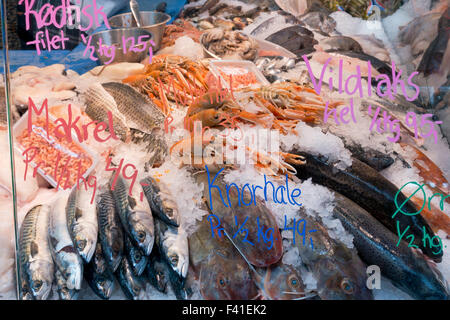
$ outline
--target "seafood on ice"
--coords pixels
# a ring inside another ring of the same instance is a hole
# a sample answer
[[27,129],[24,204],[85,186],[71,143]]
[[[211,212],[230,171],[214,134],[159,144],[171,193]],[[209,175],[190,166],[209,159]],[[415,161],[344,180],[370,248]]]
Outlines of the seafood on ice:
[[[94,68],[81,76],[62,65],[20,67],[12,76],[12,127],[23,119],[29,101],[51,114],[47,125],[43,113],[29,124],[42,128],[48,125],[49,137],[39,130],[13,129],[13,148],[9,146],[5,106],[0,104],[0,149],[4,155],[0,161],[0,240],[4,246],[0,251],[0,298],[14,298],[14,242],[17,238],[20,299],[182,299],[367,300],[394,297],[417,299],[449,299],[449,229],[450,213],[449,188],[450,166],[448,94],[448,32],[442,9],[432,11],[431,1],[425,1],[415,13],[416,1],[406,2],[399,10],[376,22],[367,19],[363,1],[349,1],[343,8],[351,13],[336,12],[332,1],[274,1],[202,0],[186,4],[180,19],[165,28],[162,50],[140,63],[122,63]],[[433,99],[409,101],[410,84],[398,88],[391,97],[379,95],[370,86],[386,91],[379,78],[400,71],[412,74],[411,62],[418,62],[420,75],[436,84]],[[57,178],[63,169],[53,155],[62,150],[72,157],[63,156],[70,171],[78,169],[72,161],[84,159],[82,170],[59,186],[50,186],[44,173]],[[340,77],[353,78],[357,69],[365,96],[352,96],[329,84]],[[383,288],[374,290],[367,285],[368,269],[378,265]],[[435,128],[435,141],[425,136],[421,120],[436,121],[433,115],[445,122]],[[20,153],[21,147],[37,147],[36,158],[44,168],[40,171]],[[292,52],[288,57],[276,51],[259,56],[262,40]],[[374,130],[369,104],[385,114]],[[393,143],[388,121],[398,123],[401,138]],[[8,156],[12,150],[15,160],[15,195]],[[228,59],[245,60],[253,69],[229,65]],[[66,143],[67,136],[78,137],[77,131],[84,133],[79,145]],[[205,57],[201,46],[224,60],[219,63]],[[414,113],[417,132],[410,120]],[[63,135],[64,122],[70,134]],[[214,81],[219,74],[225,83]]]

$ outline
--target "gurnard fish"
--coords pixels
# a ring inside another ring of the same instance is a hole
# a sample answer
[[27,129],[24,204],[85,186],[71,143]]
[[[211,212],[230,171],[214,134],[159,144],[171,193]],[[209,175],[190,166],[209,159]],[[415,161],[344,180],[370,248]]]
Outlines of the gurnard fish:
[[139,276],[135,275],[129,262],[125,257],[121,262],[117,271],[116,272],[116,277],[126,297],[131,300],[136,300],[140,298],[143,293],[145,293],[146,285],[144,278]]
[[449,295],[446,283],[439,271],[433,266],[431,266],[432,262],[428,262],[425,256],[417,250],[409,248],[405,242],[399,242],[398,237],[389,231],[377,220],[366,211],[352,201],[336,192],[335,195],[335,207],[333,213],[334,217],[339,219],[346,230],[354,236],[353,242],[362,260],[368,265],[377,265],[384,276],[390,279],[395,286],[406,292],[413,297],[420,300],[427,299],[449,299]]
[[303,218],[308,226],[317,231],[308,233],[313,246],[307,242],[304,244],[298,238],[294,245],[298,250],[303,264],[307,266],[313,274],[317,281],[317,292],[320,298],[324,300],[369,300],[373,299],[372,293],[366,286],[366,267],[357,254],[356,249],[350,249],[338,240],[331,238],[327,230],[323,225],[319,217],[312,217],[306,214],[304,209],[300,208],[299,213],[302,220]]
[[310,293],[307,293],[306,286],[303,282],[302,278],[297,269],[290,265],[285,264],[279,261],[277,264],[270,266],[263,270],[263,274],[259,277],[255,277],[258,282],[257,284],[261,291],[262,296],[266,299],[275,300],[296,300],[305,299],[314,295]]
[[140,182],[153,214],[155,215],[164,222],[175,227],[178,227],[180,222],[180,213],[177,205],[171,194],[168,190],[166,185],[162,182],[158,182],[151,177],[147,177]]
[[68,230],[66,214],[65,210],[69,193],[63,193],[52,205],[50,210],[49,219],[48,234],[49,244],[54,262],[56,266],[56,271],[66,282],[64,286],[60,285],[60,289],[65,287],[68,290],[79,290],[81,286],[83,271],[83,262],[74,246]]
[[32,208],[26,215],[23,221],[20,233],[19,242],[20,283],[22,292],[21,299],[44,300],[48,297],[51,291],[54,277],[54,266],[51,252],[48,240],[48,228],[50,208],[46,205],[39,205]]
[[74,188],[70,194],[67,203],[66,210],[67,224],[69,233],[77,251],[84,261],[88,263],[95,251],[98,234],[98,225],[95,202],[92,197],[95,190],[92,188],[85,189],[82,187],[78,188],[80,189]]
[[232,239],[226,232],[225,234],[230,242],[236,249],[247,263],[255,283],[259,290],[259,294],[263,299],[278,300],[302,300],[316,296],[317,295],[311,292],[306,293],[306,287],[300,274],[299,269],[284,263],[280,259],[277,263],[266,268],[260,268],[256,269],[251,265]]
[[[307,179],[311,177],[313,182],[318,183],[333,189],[352,200],[365,209],[390,230],[393,234],[398,234],[396,223],[398,220],[402,230],[409,226],[408,233],[412,234],[414,239],[412,243],[418,246],[429,257],[439,262],[442,258],[442,252],[437,254],[432,252],[431,248],[425,246],[421,240],[424,235],[424,229],[432,238],[434,235],[433,231],[421,215],[415,215],[409,216],[398,212],[394,218],[392,217],[397,210],[394,199],[399,189],[374,169],[360,161],[352,157],[352,164],[349,168],[342,170],[335,168],[322,156],[313,155],[305,152],[297,152],[306,158],[306,163],[297,169],[297,176],[302,179]],[[397,204],[402,207],[403,212],[414,213],[418,211],[412,203],[400,192],[397,197]]]
[[108,189],[100,194],[97,204],[97,211],[99,231],[99,240],[101,244],[104,257],[107,264],[111,271],[114,272],[118,267],[123,256],[124,244],[122,228],[119,218],[116,212],[115,202],[111,191],[108,185]]
[[159,292],[166,293],[167,291],[167,282],[168,280],[166,274],[166,265],[159,254],[158,250],[153,250],[150,256],[145,270],[146,272],[147,278],[152,286],[156,288]]
[[101,246],[100,241],[98,241],[96,247],[95,253],[90,262],[85,266],[84,271],[84,276],[89,285],[95,294],[101,298],[105,300],[109,299],[111,295],[114,288],[114,275],[108,267],[106,262],[104,258]]
[[[252,279],[252,277],[246,264],[242,259],[230,258],[225,257],[218,251],[214,251],[205,262],[200,271],[199,279],[200,283],[200,291],[203,297],[208,300],[229,300],[252,299],[257,296],[257,291]],[[242,297],[243,293],[248,296],[245,298]]]
[[121,224],[133,243],[141,248],[147,256],[150,254],[152,250],[155,238],[154,223],[151,210],[147,201],[140,201],[140,193],[143,192],[140,184],[135,184],[133,188],[131,197],[129,194],[129,187],[126,181],[120,176],[118,176],[114,190],[112,192],[115,200],[117,212],[120,218]]
[[188,240],[185,233],[177,228],[167,225],[158,219],[155,219],[156,241],[158,247],[161,255],[166,261],[172,270],[176,272],[181,277],[185,279],[189,265],[189,255]]
[[197,223],[197,229],[189,238],[189,250],[191,267],[189,273],[193,272],[199,280],[200,291],[203,297],[208,300],[221,299],[239,299],[246,300],[253,299],[258,296],[258,291],[248,265],[236,249],[224,234],[220,232],[216,229],[212,231],[207,216],[204,216],[201,221]]
[[[204,173],[195,175],[198,183],[203,183],[204,189],[204,195],[209,211],[219,218],[222,227],[235,239],[235,244],[243,253],[251,264],[258,267],[264,267],[277,262],[281,257],[283,252],[280,232],[274,217],[261,200],[257,196],[255,200],[246,189],[244,193],[241,189],[239,195],[236,188],[229,188],[228,195],[223,178],[218,172],[215,176]],[[211,187],[211,198],[208,187],[208,179],[212,180],[210,184],[218,187],[216,188]],[[242,205],[241,201],[250,204],[249,206]],[[219,222],[214,220],[214,227]],[[242,227],[244,231],[237,232]],[[222,196],[225,202],[222,202]]]
[[148,258],[145,254],[141,248],[134,246],[130,239],[126,235],[124,239],[125,249],[125,254],[132,269],[135,274],[135,275],[140,276],[143,272],[147,264]]
[[67,282],[66,280],[58,269],[55,272],[55,276],[57,289],[60,300],[78,300],[79,290],[75,289],[69,289],[67,286]]

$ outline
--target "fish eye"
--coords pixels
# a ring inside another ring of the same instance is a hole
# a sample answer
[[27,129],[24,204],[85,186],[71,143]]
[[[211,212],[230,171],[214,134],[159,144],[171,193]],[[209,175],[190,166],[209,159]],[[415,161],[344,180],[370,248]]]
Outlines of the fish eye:
[[43,283],[41,280],[36,280],[33,285],[33,289],[35,290],[39,290],[42,287]]
[[178,264],[178,257],[179,256],[175,255],[170,258],[171,264],[175,266],[176,265]]
[[77,242],[77,246],[78,250],[83,251],[86,246],[86,240],[80,240],[78,241]]
[[138,239],[142,241],[143,240],[145,239],[146,235],[144,231],[139,231],[137,234]]
[[294,275],[290,275],[288,279],[288,283],[289,283],[291,287],[296,288],[298,288],[300,284],[300,282],[298,278]]
[[354,289],[352,284],[350,280],[346,279],[343,279],[341,282],[340,286],[343,291],[347,294],[349,294],[353,293]]
[[136,251],[134,255],[134,259],[138,262],[141,260],[142,256],[140,252],[138,251]]
[[224,277],[220,276],[222,277],[219,277],[217,283],[218,283],[220,287],[224,288],[226,286],[227,282],[227,281]]

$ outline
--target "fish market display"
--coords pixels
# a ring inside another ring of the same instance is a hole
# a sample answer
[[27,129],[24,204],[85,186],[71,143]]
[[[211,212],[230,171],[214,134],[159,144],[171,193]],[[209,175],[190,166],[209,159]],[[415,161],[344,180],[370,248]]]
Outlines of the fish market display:
[[23,222],[20,235],[20,252],[19,257],[21,274],[22,298],[26,300],[42,300],[47,298],[51,292],[54,275],[53,273],[54,267],[50,249],[47,230],[50,208],[46,205],[33,207],[27,214]]
[[[380,1],[368,1],[200,0],[187,2],[177,18],[164,29],[161,50],[150,51],[142,62],[124,62],[86,68],[81,76],[73,70],[72,51],[64,65],[38,59],[41,66],[21,66],[8,79],[12,95],[12,149],[9,144],[4,82],[0,82],[0,237],[0,298],[74,300],[78,299],[283,300],[354,300],[393,299],[446,300],[450,299],[450,193],[449,58],[448,1],[390,1],[382,11]],[[11,179],[10,150],[14,150],[15,189]],[[170,12],[169,4],[159,4],[157,10]],[[19,268],[16,294],[15,265]]]

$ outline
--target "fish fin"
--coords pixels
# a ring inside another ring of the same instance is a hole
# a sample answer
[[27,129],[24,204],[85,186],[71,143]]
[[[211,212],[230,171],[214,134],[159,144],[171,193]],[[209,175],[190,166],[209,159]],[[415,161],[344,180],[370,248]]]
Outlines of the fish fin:
[[78,220],[81,216],[82,218],[82,213],[81,209],[80,209],[77,207],[76,206],[75,213],[75,220]]
[[137,204],[136,200],[132,197],[128,195],[128,202],[131,209],[133,209]]
[[293,300],[303,300],[311,298],[316,296],[319,294],[313,293],[315,294],[306,295],[308,296],[292,299]]
[[30,245],[31,256],[33,257],[39,253],[39,249],[38,244],[34,241],[32,241]]

